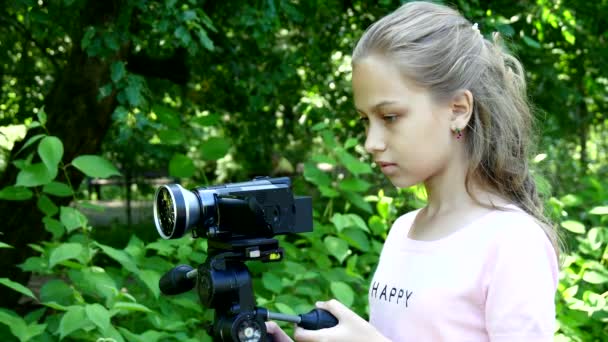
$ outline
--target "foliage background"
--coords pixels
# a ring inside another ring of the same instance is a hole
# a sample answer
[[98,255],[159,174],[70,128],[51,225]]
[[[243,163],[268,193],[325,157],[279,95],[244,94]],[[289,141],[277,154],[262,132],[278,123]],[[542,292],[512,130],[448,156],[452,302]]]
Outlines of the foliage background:
[[[151,222],[99,226],[83,213],[98,210],[103,201],[91,201],[88,179],[115,177],[134,183],[126,191],[119,187],[102,188],[103,199],[150,201],[154,190],[141,180],[148,172],[174,177],[187,187],[247,179],[257,175],[291,175],[297,192],[314,196],[315,232],[280,238],[286,261],[270,264],[250,263],[259,304],[283,313],[306,313],[317,300],[335,297],[366,317],[368,283],[388,228],[397,216],[424,204],[424,194],[418,187],[396,191],[372,167],[361,146],[363,130],[358,125],[351,101],[349,56],[357,38],[370,23],[399,6],[400,1],[295,1],[291,0],[223,1],[169,0],[163,1],[17,0],[3,2],[0,11],[0,124],[3,172],[0,181],[0,209],[3,219],[0,267],[0,338],[4,341],[105,340],[128,341],[211,340],[201,327],[213,314],[199,305],[195,292],[168,298],[160,295],[157,285],[160,275],[179,263],[200,264],[206,256],[206,241],[187,238],[171,241],[159,241]],[[458,8],[487,35],[498,30],[527,68],[530,95],[538,114],[539,148],[533,158],[538,181],[546,197],[547,208],[567,243],[556,302],[558,311],[556,341],[602,341],[607,335],[608,258],[607,129],[608,78],[604,66],[608,64],[608,1],[535,1],[455,1],[452,5]]]

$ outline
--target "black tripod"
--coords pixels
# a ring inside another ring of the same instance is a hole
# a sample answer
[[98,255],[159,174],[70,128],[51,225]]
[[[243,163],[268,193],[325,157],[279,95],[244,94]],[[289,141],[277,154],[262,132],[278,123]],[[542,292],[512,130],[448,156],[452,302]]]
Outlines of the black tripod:
[[176,294],[185,292],[196,286],[202,305],[215,310],[214,321],[208,332],[215,341],[232,342],[266,342],[271,340],[265,329],[265,321],[272,319],[296,323],[306,329],[313,330],[335,326],[338,322],[335,317],[326,311],[317,309],[303,315],[295,316],[269,312],[266,308],[255,307],[255,300],[250,273],[244,262],[250,260],[258,260],[266,262],[282,260],[283,252],[276,239],[252,239],[232,240],[227,242],[208,240],[208,256],[203,264],[196,270],[189,266],[183,265],[178,266],[164,275],[159,282],[159,287],[164,294]]

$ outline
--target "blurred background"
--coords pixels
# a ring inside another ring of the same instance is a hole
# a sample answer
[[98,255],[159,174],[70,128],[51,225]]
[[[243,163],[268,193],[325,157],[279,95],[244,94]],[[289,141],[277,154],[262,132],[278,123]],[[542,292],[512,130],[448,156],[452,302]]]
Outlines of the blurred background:
[[[357,119],[351,97],[350,55],[358,37],[374,21],[398,7],[403,1],[335,1],[259,0],[255,1],[153,0],[13,0],[0,2],[0,212],[3,222],[0,234],[0,340],[5,341],[174,341],[211,341],[203,328],[212,318],[212,311],[200,305],[195,291],[169,298],[160,294],[157,284],[160,276],[180,262],[195,266],[205,261],[207,244],[204,239],[159,240],[152,219],[152,201],[157,185],[180,181],[186,188],[247,180],[258,175],[291,176],[296,193],[314,196],[315,232],[280,238],[286,259],[277,263],[250,263],[258,305],[291,314],[308,312],[317,300],[336,298],[367,318],[367,288],[385,236],[396,217],[425,203],[425,191],[416,187],[396,191],[371,164],[362,147],[364,132]],[[497,30],[526,67],[530,96],[537,115],[538,149],[530,156],[547,211],[567,243],[556,301],[558,313],[555,341],[605,341],[608,335],[608,180],[608,117],[608,1],[468,1],[450,1],[488,37]]]

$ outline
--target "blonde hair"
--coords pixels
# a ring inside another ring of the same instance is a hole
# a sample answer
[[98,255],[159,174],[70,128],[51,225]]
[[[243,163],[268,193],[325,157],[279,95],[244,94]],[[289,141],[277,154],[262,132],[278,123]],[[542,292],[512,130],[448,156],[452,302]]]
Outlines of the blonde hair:
[[529,168],[529,156],[534,118],[527,100],[525,74],[521,63],[507,52],[496,32],[491,40],[485,39],[477,28],[455,10],[445,6],[426,2],[409,2],[378,21],[368,28],[355,47],[352,57],[353,66],[362,59],[371,55],[381,55],[393,61],[404,77],[429,90],[437,101],[449,100],[458,92],[467,89],[472,92],[474,99],[473,113],[466,128],[465,143],[470,162],[465,182],[467,191],[477,203],[482,204],[471,192],[472,179],[479,180],[489,190],[513,202],[538,221],[553,245],[558,257],[561,245],[559,237],[551,222],[546,216]]

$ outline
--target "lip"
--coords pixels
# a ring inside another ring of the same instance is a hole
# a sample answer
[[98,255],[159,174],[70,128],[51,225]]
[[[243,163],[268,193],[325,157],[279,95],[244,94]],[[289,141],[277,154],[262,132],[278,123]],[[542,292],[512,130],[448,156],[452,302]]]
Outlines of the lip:
[[397,164],[395,163],[385,162],[377,161],[376,164],[379,165],[382,171],[385,175],[389,175],[395,173],[397,170]]
[[398,164],[394,163],[380,161],[376,161],[376,164],[380,166],[382,168],[390,166],[395,166]]

